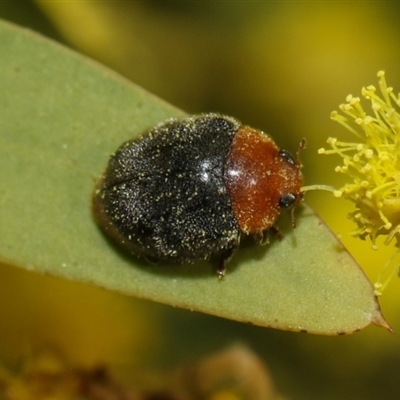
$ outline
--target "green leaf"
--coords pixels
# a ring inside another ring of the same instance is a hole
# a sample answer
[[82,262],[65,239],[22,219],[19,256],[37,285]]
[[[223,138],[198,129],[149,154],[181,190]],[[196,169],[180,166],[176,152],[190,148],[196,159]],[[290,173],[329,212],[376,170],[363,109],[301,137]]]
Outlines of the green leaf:
[[6,23],[0,23],[0,261],[27,269],[89,283],[127,294],[254,324],[290,330],[327,334],[351,333],[372,323],[388,327],[380,312],[372,287],[360,268],[313,212],[305,206],[298,214],[298,227],[293,231],[287,218],[282,221],[284,240],[273,240],[265,248],[245,242],[228,265],[228,274],[222,281],[217,278],[214,266],[208,263],[184,266],[152,266],[123,254],[104,237],[92,218],[90,204],[95,180],[103,170],[110,154],[124,141],[137,135],[145,129],[169,117],[183,115],[183,113],[103,67],[37,35]]

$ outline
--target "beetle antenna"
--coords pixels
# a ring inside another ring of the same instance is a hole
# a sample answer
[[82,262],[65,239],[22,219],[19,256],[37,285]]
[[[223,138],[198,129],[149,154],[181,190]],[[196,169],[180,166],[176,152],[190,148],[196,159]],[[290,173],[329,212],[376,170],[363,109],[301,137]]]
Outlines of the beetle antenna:
[[317,184],[313,185],[304,186],[299,190],[303,193],[312,190],[322,190],[326,191],[335,192],[336,190],[335,188],[329,185]]
[[296,155],[297,163],[300,167],[301,169],[301,166],[300,153],[306,146],[306,141],[304,137],[299,143]]

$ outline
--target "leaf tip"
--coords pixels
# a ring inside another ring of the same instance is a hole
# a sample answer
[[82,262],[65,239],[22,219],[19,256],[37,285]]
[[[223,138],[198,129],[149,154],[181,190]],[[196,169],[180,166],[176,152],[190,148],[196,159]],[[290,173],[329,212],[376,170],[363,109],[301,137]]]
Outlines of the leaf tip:
[[380,310],[376,310],[378,311],[372,316],[371,321],[374,324],[379,327],[381,327],[387,330],[391,333],[395,333],[393,329],[388,323],[384,317]]

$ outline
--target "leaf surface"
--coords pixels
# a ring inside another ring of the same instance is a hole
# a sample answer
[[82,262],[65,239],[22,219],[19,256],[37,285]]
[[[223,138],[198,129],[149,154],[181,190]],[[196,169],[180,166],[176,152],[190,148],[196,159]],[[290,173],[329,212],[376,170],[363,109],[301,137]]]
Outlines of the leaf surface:
[[253,324],[289,330],[328,334],[351,333],[372,323],[388,327],[381,314],[371,285],[360,268],[316,215],[305,205],[297,215],[298,228],[292,230],[287,217],[280,224],[285,236],[281,241],[272,239],[268,246],[260,247],[246,241],[228,265],[228,274],[224,280],[217,279],[214,266],[209,263],[182,266],[150,265],[122,253],[105,238],[92,218],[90,204],[95,181],[105,167],[109,156],[122,143],[166,118],[185,115],[178,110],[102,66],[31,32],[2,22],[0,30],[0,261],[23,268],[92,284],[123,293]]

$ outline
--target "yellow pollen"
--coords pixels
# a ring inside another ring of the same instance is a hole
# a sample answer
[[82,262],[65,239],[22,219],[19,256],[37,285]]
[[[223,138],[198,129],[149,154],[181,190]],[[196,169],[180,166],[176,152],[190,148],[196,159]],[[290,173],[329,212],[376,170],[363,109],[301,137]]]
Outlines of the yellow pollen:
[[[377,248],[376,241],[377,237],[386,236],[385,244],[389,244],[394,238],[398,251],[396,256],[389,261],[384,270],[388,270],[388,264],[398,272],[400,263],[400,95],[395,93],[392,87],[387,87],[384,70],[377,73],[379,80],[378,90],[374,85],[363,87],[361,91],[363,102],[359,97],[348,95],[344,104],[339,105],[340,112],[333,111],[330,118],[339,123],[352,133],[355,142],[343,142],[331,137],[327,141],[330,149],[320,148],[318,154],[335,154],[341,157],[342,163],[335,167],[335,171],[347,175],[349,181],[343,187],[333,192],[335,197],[342,197],[353,202],[355,209],[349,216],[358,227],[350,233],[363,239],[369,237],[373,248]],[[383,270],[376,285],[377,292],[381,292],[388,282],[387,278],[383,278]],[[370,106],[370,112],[364,109],[363,101],[369,102]],[[389,273],[390,278],[395,275],[393,271]]]

